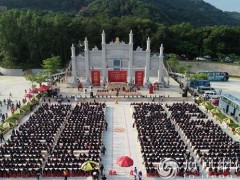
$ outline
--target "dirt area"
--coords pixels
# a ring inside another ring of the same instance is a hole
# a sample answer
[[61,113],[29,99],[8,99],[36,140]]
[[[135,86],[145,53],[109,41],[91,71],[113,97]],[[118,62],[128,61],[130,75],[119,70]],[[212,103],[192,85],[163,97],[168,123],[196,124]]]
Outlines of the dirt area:
[[192,69],[190,69],[194,72],[202,70],[219,70],[228,72],[230,75],[235,76],[240,76],[240,65],[232,64],[219,63],[213,62],[198,62],[190,61],[192,62],[184,61],[180,61],[180,64],[187,65],[185,64],[190,64],[192,65]]

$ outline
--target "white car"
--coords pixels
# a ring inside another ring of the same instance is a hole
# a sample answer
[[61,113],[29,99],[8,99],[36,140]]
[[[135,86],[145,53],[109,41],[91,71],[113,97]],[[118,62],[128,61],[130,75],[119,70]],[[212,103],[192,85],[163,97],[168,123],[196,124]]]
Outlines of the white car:
[[217,95],[215,91],[204,91],[204,95],[202,96],[207,97],[208,96],[210,98],[214,98],[215,99],[219,98],[219,97],[218,93]]
[[196,60],[201,61],[206,61],[207,59],[203,57],[196,57]]

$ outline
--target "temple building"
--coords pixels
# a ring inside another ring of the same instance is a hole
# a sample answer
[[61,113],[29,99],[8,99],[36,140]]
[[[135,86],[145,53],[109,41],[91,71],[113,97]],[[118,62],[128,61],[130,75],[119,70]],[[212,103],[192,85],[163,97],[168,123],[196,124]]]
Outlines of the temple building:
[[96,47],[89,51],[88,43],[88,39],[85,37],[84,46],[84,53],[80,53],[76,57],[75,48],[72,44],[71,51],[72,80],[81,79],[86,79],[83,83],[90,84],[97,86],[102,84],[106,84],[112,82],[122,82],[130,84],[134,83],[139,86],[146,86],[151,83],[148,77],[157,77],[158,83],[165,84],[164,76],[168,75],[167,74],[163,62],[163,46],[161,43],[160,51],[159,55],[155,54],[151,54],[151,50],[150,48],[151,42],[149,36],[146,42],[147,46],[146,51],[139,47],[135,51],[133,48],[133,34],[130,30],[129,39],[129,43],[127,44],[124,42],[120,42],[119,38],[116,38],[115,42],[106,43],[106,35],[103,30],[102,35],[101,51]]

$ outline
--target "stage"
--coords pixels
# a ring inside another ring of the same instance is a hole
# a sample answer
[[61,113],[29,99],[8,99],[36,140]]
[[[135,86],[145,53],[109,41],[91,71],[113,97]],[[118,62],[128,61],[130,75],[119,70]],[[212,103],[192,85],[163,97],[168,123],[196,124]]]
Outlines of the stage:
[[96,95],[113,96],[134,96],[141,95],[141,93],[140,93],[136,90],[129,86],[127,83],[123,82],[111,82],[106,85],[105,89],[101,90],[97,90]]
[[[96,95],[99,96],[115,96],[117,95],[117,91],[107,90],[97,90]],[[136,91],[119,91],[118,94],[118,96],[134,96],[141,95],[141,93]]]

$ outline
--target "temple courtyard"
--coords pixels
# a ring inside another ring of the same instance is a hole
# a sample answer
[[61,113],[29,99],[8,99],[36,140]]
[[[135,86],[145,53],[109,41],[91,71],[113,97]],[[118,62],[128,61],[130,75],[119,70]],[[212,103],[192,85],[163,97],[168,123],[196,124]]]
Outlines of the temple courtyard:
[[[101,156],[102,161],[100,162],[105,166],[104,173],[108,179],[134,179],[130,172],[135,167],[143,172],[143,179],[161,179],[158,177],[147,177],[143,159],[141,153],[141,148],[137,137],[138,133],[136,127],[133,127],[134,120],[133,117],[133,113],[134,109],[131,103],[147,102],[152,102],[156,104],[161,104],[164,108],[166,104],[171,105],[176,102],[186,102],[193,103],[192,97],[183,98],[177,83],[172,79],[170,79],[170,88],[162,88],[150,95],[147,88],[140,89],[139,92],[143,97],[118,97],[119,101],[117,105],[115,101],[116,97],[100,97],[90,98],[90,90],[87,86],[87,92],[83,91],[78,91],[78,89],[70,87],[65,83],[57,84],[63,97],[78,96],[81,102],[91,102],[95,101],[100,102],[106,102],[106,107],[105,116],[108,123],[108,128],[103,133],[103,143],[106,148],[106,154]],[[11,99],[14,101],[20,101],[24,98],[25,90],[31,88],[31,83],[26,81],[24,77],[12,77],[0,76],[0,100],[10,98],[10,92],[12,95]],[[135,164],[131,167],[120,167],[116,162],[117,158],[121,156],[128,156],[132,158]],[[228,85],[225,90],[224,81],[223,86],[217,84],[219,88],[222,88],[224,92],[228,92],[229,88],[233,87],[230,91],[239,91],[232,86],[231,87],[231,82],[235,84],[240,82],[240,80],[228,81]],[[199,177],[185,177],[185,179],[206,179],[208,178],[204,170]],[[31,114],[27,114],[20,122],[20,125],[26,122]],[[221,179],[238,178],[234,176],[232,177],[210,177],[210,179]],[[66,104],[70,104],[74,107],[77,103],[74,98],[69,102],[65,101]],[[63,179],[65,178],[49,177],[40,177],[40,179]],[[91,179],[86,177],[70,177],[67,179]],[[113,176],[108,175],[110,170],[116,171],[117,175]],[[11,137],[11,131],[4,135],[5,140]],[[95,95],[98,90],[103,89],[94,87],[92,90]],[[0,107],[3,113],[9,113],[5,107]],[[190,152],[193,157],[196,158],[196,156],[188,147],[187,151]],[[209,113],[206,114],[210,120],[213,119]],[[58,103],[52,99],[51,103],[56,104]],[[176,177],[173,179],[183,179],[183,177]],[[199,108],[206,113],[205,109],[201,107]],[[181,135],[181,139],[185,142],[184,137]],[[228,133],[223,127],[223,131]],[[25,178],[16,178],[19,179],[27,179]],[[26,178],[29,179],[37,179],[35,178]],[[214,125],[218,123],[214,121]],[[10,179],[17,179],[15,178],[7,178]],[[33,110],[36,111],[38,107]],[[14,128],[18,129],[19,127]]]

